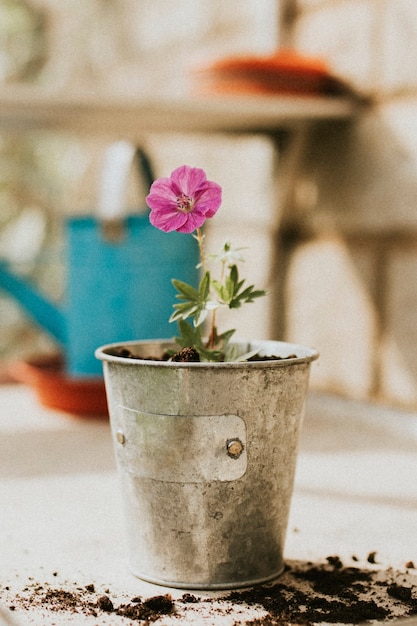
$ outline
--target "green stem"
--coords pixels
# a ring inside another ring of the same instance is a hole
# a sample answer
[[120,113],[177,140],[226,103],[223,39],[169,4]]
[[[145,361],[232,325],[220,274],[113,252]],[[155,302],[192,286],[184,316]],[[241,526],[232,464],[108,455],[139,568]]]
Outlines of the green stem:
[[197,228],[197,238],[201,263],[202,268],[205,273],[206,270],[205,256],[204,243],[204,236],[202,233],[201,228]]
[[[206,270],[205,254],[204,243],[204,236],[200,228],[197,228],[197,238],[199,249],[201,264],[204,273]],[[216,315],[216,310],[214,309],[211,313],[211,318],[210,331],[208,341],[208,347],[212,350],[214,347],[216,331],[215,327]]]

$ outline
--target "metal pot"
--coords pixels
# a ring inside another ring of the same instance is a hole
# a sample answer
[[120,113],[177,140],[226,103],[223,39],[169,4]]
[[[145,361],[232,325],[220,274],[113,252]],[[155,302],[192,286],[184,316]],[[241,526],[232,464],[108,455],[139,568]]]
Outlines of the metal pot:
[[[303,416],[311,362],[319,355],[313,350],[285,342],[263,341],[238,344],[243,353],[258,347],[261,355],[278,355],[283,359],[236,363],[179,363],[156,360],[173,342],[140,342],[106,345],[96,351],[96,356],[103,361],[105,380],[117,462],[123,490],[128,530],[130,567],[135,576],[154,583],[187,589],[221,589],[241,587],[273,579],[283,571],[283,551],[293,485],[300,429]],[[117,356],[122,346],[142,359]]]

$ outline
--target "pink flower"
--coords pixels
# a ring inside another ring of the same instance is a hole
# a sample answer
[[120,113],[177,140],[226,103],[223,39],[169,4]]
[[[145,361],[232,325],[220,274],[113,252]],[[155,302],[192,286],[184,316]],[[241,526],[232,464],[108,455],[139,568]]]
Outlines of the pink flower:
[[154,181],[147,196],[146,201],[151,210],[150,221],[153,226],[165,232],[176,231],[184,233],[190,233],[202,226],[206,219],[213,217],[220,206],[222,190],[217,183],[207,180],[204,170],[183,165],[172,172],[169,178],[160,178]]

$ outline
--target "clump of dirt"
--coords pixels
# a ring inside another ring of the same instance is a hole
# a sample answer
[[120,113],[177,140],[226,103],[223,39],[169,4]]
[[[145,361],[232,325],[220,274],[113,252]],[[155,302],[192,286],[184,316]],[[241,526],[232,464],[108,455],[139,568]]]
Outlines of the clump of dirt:
[[170,360],[174,362],[200,362],[200,356],[198,352],[192,347],[185,347],[171,357]]
[[142,601],[140,597],[134,598],[130,603],[126,604],[120,605],[116,611],[117,614],[138,621],[143,621],[150,622],[154,621],[163,615],[168,615],[175,612],[175,604],[170,594],[162,596],[155,596]]

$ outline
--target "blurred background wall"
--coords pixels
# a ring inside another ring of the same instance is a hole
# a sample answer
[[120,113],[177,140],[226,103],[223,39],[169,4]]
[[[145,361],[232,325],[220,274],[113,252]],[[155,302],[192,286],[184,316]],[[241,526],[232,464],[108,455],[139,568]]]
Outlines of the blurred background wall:
[[[335,73],[372,101],[353,122],[319,125],[305,152],[291,218],[281,223],[275,183],[281,157],[269,139],[256,136],[187,136],[164,134],[143,137],[158,176],[167,174],[182,162],[200,167],[225,188],[223,208],[209,230],[209,239],[215,247],[228,237],[246,248],[246,269],[249,279],[272,290],[268,299],[251,306],[238,319],[240,336],[284,338],[317,347],[322,355],[312,374],[312,386],[349,396],[417,407],[417,363],[413,353],[417,332],[417,72],[414,61],[417,44],[417,4],[411,0],[226,0],[0,0],[0,79],[2,83],[29,82],[66,92],[97,89],[138,96],[187,97],[194,88],[190,68],[231,53],[272,53],[281,43],[326,60]],[[34,132],[18,138],[0,134],[0,255],[14,262],[56,299],[64,292],[65,270],[60,262],[62,215],[91,211],[95,204],[103,150],[109,138],[88,138]],[[48,339],[28,322],[10,298],[0,298],[0,358],[6,359],[31,351],[52,348]],[[275,288],[285,264],[285,283],[280,285],[286,310],[281,310]],[[285,16],[285,30],[279,27],[279,17]]]
[[322,359],[315,372],[316,384],[323,388],[333,388],[355,397],[381,399],[400,404],[417,406],[417,362],[415,356],[417,333],[417,69],[414,61],[417,48],[417,4],[411,0],[300,0],[292,34],[294,45],[304,53],[321,55],[330,61],[335,72],[372,98],[372,103],[351,125],[340,125],[318,132],[305,159],[304,186],[314,192],[299,206],[298,217],[292,228],[293,243],[290,276],[287,284],[288,312],[288,335],[320,346]]
[[[0,0],[0,78],[5,85],[26,82],[61,93],[94,92],[149,98],[188,97],[193,89],[192,69],[223,55],[241,52],[267,53],[275,49],[278,35],[278,6],[274,0],[171,0],[69,0]],[[67,214],[95,212],[104,148],[117,137],[83,137],[39,132],[10,137],[0,133],[0,256],[14,262],[19,272],[32,278],[40,288],[55,299],[61,299],[65,291],[65,269],[62,265],[62,217]],[[271,184],[275,152],[268,139],[256,137],[187,136],[170,133],[143,137],[143,144],[151,158],[156,176],[168,175],[178,165],[184,163],[204,168],[209,178],[220,183],[224,189],[223,209],[209,234],[216,249],[228,238],[233,238],[233,244],[246,247],[248,278],[266,286],[270,279],[270,257],[275,216],[274,193]],[[12,300],[1,296],[0,357],[5,358],[55,348],[45,335],[30,323]],[[237,317],[241,336],[252,334],[253,324],[264,337],[271,333],[269,307],[263,302]],[[146,189],[133,185],[127,202],[131,208],[143,207]]]

